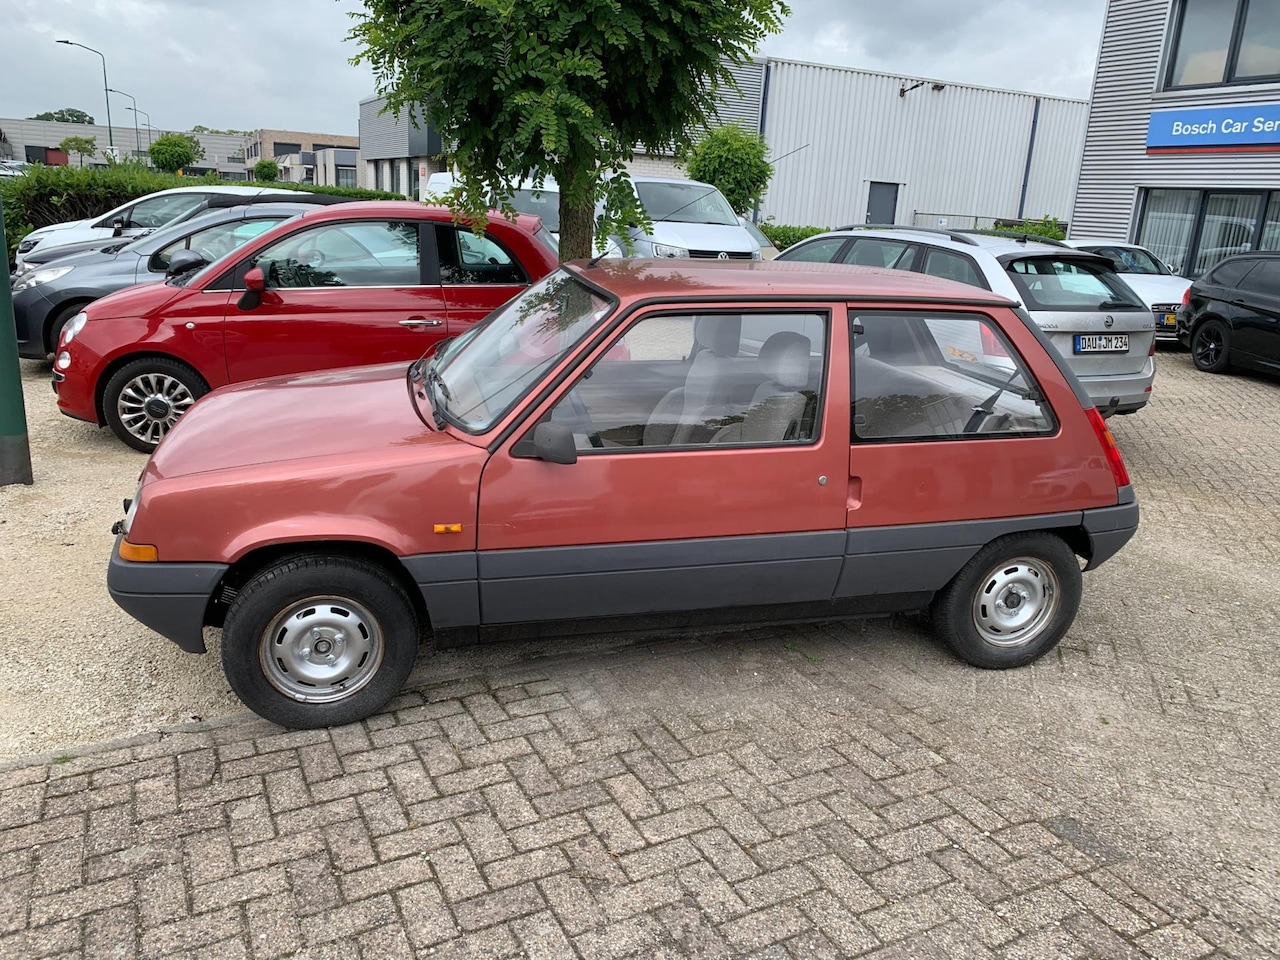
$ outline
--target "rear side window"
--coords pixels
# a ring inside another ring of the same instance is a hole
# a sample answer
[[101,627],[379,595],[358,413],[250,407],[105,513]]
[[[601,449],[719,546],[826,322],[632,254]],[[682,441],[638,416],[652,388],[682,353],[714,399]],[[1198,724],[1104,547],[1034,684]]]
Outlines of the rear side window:
[[829,263],[835,262],[840,251],[847,241],[844,237],[831,237],[816,240],[789,249],[780,254],[778,260],[791,261]]
[[1057,429],[1053,412],[1021,357],[989,318],[970,314],[886,313],[854,315],[852,330],[853,443],[956,440],[1049,435]]
[[1257,264],[1258,260],[1231,260],[1221,264],[1216,268],[1205,278],[1206,282],[1227,287],[1237,287]]
[[990,290],[989,285],[972,260],[967,256],[936,248],[930,248],[926,256],[922,273]]
[[1259,293],[1270,296],[1280,296],[1280,261],[1265,260],[1259,262],[1257,266],[1237,283],[1240,289]]
[[1115,273],[1098,261],[1052,257],[1038,257],[1010,261],[1006,268],[1030,310],[1049,311],[1089,311],[1134,309],[1147,310],[1146,305]]
[[463,230],[445,226],[437,226],[437,232],[441,282],[446,285],[475,284],[527,284],[527,277],[515,258],[491,236],[478,236],[469,230]]
[[843,259],[847,264],[885,268],[909,270],[913,259],[914,247],[906,242],[874,238],[860,238],[854,242],[851,250],[846,253]]

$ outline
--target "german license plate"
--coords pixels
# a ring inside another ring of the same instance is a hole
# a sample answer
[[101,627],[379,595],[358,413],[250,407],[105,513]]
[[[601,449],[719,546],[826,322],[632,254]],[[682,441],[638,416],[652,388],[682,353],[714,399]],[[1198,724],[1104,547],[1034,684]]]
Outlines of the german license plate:
[[1129,334],[1108,334],[1106,335],[1075,335],[1074,340],[1074,354],[1093,353],[1124,353],[1129,351]]

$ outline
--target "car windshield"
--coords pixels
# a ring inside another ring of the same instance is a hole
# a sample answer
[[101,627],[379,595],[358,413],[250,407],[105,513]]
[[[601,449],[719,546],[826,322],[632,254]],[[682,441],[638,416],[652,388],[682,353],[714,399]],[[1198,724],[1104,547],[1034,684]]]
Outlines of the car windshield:
[[772,246],[772,243],[766,235],[752,222],[745,219],[740,220],[742,225],[758,244],[763,248]]
[[614,307],[611,303],[563,269],[537,283],[448,346],[430,367],[429,379],[436,384],[431,400],[442,417],[470,433],[483,433],[496,425],[545,373],[577,346]]
[[559,212],[559,193],[554,189],[549,188],[540,190],[530,189],[522,189],[515,191],[511,198],[511,204],[518,212],[539,216],[542,220],[544,227],[549,231],[558,233],[560,229]]
[[1099,246],[1086,248],[1090,252],[1108,259],[1117,273],[1123,273],[1145,275],[1165,275],[1169,273],[1152,254],[1142,248],[1113,246]]
[[1059,311],[1081,311],[1147,309],[1145,303],[1111,270],[1101,260],[1079,259],[1064,257],[1036,257],[1012,261],[1005,267],[1030,310]]
[[739,225],[738,219],[726,200],[714,186],[696,182],[667,182],[641,181],[634,184],[641,203],[651,220],[655,222],[677,222],[728,225]]

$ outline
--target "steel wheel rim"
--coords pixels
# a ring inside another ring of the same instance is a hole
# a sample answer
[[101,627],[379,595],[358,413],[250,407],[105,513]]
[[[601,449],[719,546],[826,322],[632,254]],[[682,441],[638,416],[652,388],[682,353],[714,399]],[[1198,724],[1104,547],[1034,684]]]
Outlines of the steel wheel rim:
[[259,644],[260,665],[269,683],[278,691],[293,700],[306,703],[332,703],[352,696],[372,680],[382,663],[385,650],[383,632],[377,620],[366,607],[347,598],[320,596],[297,601],[278,614],[263,632]]
[[195,398],[185,384],[176,378],[162,373],[143,373],[129,380],[121,390],[116,403],[117,414],[126,431],[143,442],[157,444],[194,402]]
[[1197,332],[1195,343],[1195,359],[1202,366],[1211,366],[1219,361],[1223,347],[1223,338],[1221,332],[1212,328],[1203,328]]
[[1061,593],[1059,579],[1051,565],[1033,558],[1021,557],[994,566],[981,581],[974,597],[972,612],[974,626],[983,640],[996,646],[1009,648],[1027,645],[1037,639],[1051,624],[1058,610]]

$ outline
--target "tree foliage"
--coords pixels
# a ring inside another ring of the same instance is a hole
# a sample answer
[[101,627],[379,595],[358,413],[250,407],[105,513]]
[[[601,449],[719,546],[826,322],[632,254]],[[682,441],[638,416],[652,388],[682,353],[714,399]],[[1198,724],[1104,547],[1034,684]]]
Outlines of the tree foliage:
[[95,124],[94,117],[81,110],[74,108],[62,108],[54,111],[47,111],[28,118],[32,120],[87,124]]
[[[487,208],[506,203],[523,178],[553,177],[560,187],[561,253],[567,260],[591,253],[593,224],[598,243],[645,217],[624,170],[637,149],[656,154],[687,149],[692,143],[689,131],[704,128],[715,115],[719,90],[734,85],[730,65],[744,63],[765,36],[780,29],[789,10],[783,0],[365,0],[351,33],[360,50],[353,62],[369,64],[390,112],[428,119],[450,146],[460,182],[450,198],[455,212],[483,228]],[[603,215],[596,221],[596,201],[602,202]]]
[[758,207],[774,170],[767,158],[768,149],[763,137],[736,124],[731,124],[710,131],[691,149],[686,166],[689,176],[717,187],[738,214],[744,214]]
[[257,161],[253,167],[253,175],[255,180],[262,182],[273,182],[279,179],[280,169],[277,163],[274,159],[264,158]]
[[59,149],[69,156],[78,155],[80,159],[79,166],[83,167],[83,162],[85,157],[94,155],[97,151],[97,142],[95,137],[73,136],[67,136],[59,144]]
[[153,166],[162,172],[174,173],[191,165],[204,157],[204,147],[194,136],[176,133],[167,133],[153,140],[149,150],[150,158]]

